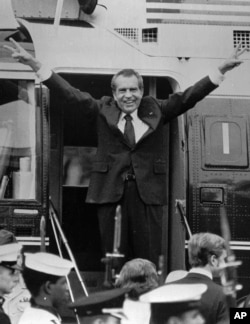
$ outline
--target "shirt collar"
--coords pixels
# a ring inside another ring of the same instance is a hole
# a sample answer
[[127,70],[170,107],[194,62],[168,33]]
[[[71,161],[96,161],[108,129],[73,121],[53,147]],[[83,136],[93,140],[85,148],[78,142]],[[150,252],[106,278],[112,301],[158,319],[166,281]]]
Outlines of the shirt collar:
[[195,267],[197,268],[194,268],[190,269],[189,273],[195,273],[204,275],[208,277],[212,280],[213,278],[211,272],[203,268]]
[[[137,114],[138,110],[137,109],[130,114],[133,120],[138,119],[138,115]],[[124,120],[123,119],[127,114],[123,112],[122,111],[120,118],[120,120]]]
[[57,317],[59,319],[60,319],[60,315],[59,314],[56,310],[56,309],[50,306],[46,306],[38,305],[32,297],[30,300],[31,305],[33,308],[37,308],[45,310]]

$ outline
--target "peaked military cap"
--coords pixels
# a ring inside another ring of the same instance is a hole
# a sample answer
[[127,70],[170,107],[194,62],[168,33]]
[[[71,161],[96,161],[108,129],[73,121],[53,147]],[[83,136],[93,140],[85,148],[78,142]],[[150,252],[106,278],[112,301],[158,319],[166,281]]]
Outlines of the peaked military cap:
[[20,252],[21,247],[20,244],[16,243],[12,243],[8,244],[5,244],[0,246],[0,265],[9,268],[21,270],[20,266],[18,265],[17,264],[17,258]]

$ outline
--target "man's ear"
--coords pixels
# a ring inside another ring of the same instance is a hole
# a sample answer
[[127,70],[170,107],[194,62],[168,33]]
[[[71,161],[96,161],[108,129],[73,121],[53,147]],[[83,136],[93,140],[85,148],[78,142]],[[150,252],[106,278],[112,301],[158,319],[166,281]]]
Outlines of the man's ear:
[[46,281],[44,285],[43,284],[44,292],[49,295],[51,294],[51,291],[53,283],[50,281]]
[[218,264],[218,260],[216,256],[215,255],[211,255],[210,259],[209,260],[210,265],[214,267],[216,267]]

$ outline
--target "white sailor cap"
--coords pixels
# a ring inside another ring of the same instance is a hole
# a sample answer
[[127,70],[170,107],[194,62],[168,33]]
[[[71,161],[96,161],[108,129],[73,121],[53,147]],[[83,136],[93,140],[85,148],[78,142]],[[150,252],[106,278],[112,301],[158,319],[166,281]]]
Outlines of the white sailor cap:
[[39,252],[37,253],[25,253],[25,267],[36,271],[53,275],[60,277],[68,275],[70,271],[73,266],[73,262],[70,261],[53,254],[44,252]]
[[138,298],[141,302],[156,303],[172,304],[181,303],[186,303],[194,301],[199,301],[202,295],[207,289],[207,285],[203,284],[174,284],[170,284],[164,285],[142,295]]
[[20,244],[16,243],[12,243],[8,244],[2,245],[0,247],[0,265],[10,268],[16,269],[20,269],[20,267],[16,265],[17,261],[17,258],[20,252],[20,248],[21,248]]
[[165,280],[165,283],[169,283],[168,284],[183,278],[188,274],[188,271],[184,270],[175,270],[171,272],[167,275],[167,276]]
[[193,310],[199,310],[200,306],[201,306],[200,301],[202,294],[207,290],[207,286],[204,284],[167,284],[140,296],[140,302],[146,302],[151,304],[151,315],[152,321],[158,322],[166,321],[172,316],[179,316],[186,312]]

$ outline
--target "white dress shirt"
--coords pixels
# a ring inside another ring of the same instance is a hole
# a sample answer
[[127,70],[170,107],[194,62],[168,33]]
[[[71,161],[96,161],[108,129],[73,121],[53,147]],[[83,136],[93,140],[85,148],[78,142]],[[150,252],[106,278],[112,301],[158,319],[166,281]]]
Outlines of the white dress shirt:
[[[132,121],[131,119],[134,129],[135,134],[135,138],[136,144],[139,140],[143,135],[149,128],[149,126],[140,119],[139,118],[137,114],[137,110],[134,111],[134,112],[130,114],[132,118]],[[122,112],[121,114],[117,125],[121,132],[124,133],[125,125],[126,121],[124,117],[126,116],[126,113]]]

